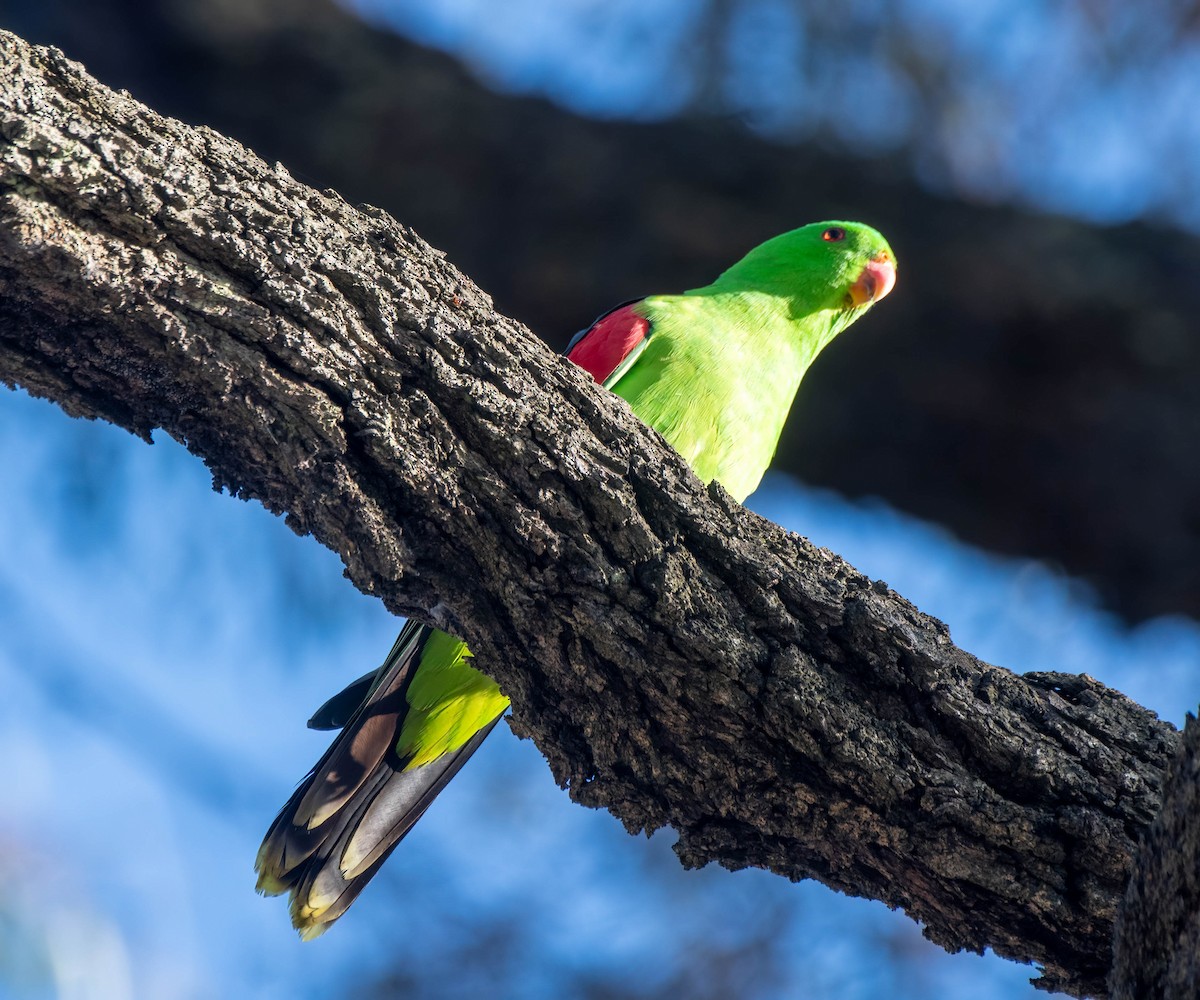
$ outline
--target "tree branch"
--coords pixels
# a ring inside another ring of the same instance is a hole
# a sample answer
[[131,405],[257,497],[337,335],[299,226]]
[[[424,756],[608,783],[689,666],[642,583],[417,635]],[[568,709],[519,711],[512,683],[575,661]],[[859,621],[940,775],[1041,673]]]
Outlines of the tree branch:
[[632,830],[674,826],[685,865],[760,866],[905,908],[937,943],[1042,963],[1047,987],[1101,995],[1110,962],[1112,924],[1139,836],[1156,813],[1165,767],[1179,740],[1174,728],[1090,678],[1048,673],[1018,677],[954,647],[944,626],[831,554],[741,508],[717,487],[705,489],[676,454],[609,395],[508,318],[438,253],[381,211],[309,189],[211,130],[184,126],[100,86],[60,54],[0,34],[0,378],[55,400],[71,415],[106,418],[144,437],[161,427],[207,461],[217,485],[264,504],[341,554],[353,582],[398,613],[418,615],[466,638],[514,702],[514,729],[533,738],[576,801],[612,810]]

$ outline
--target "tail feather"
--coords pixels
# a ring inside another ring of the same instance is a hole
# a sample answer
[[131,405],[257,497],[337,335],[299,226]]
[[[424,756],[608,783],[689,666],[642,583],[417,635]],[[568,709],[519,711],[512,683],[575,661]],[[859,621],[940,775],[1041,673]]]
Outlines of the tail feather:
[[379,667],[358,679],[323,704],[308,721],[307,725],[309,729],[329,731],[342,729],[369,695],[379,674]]
[[316,768],[308,791],[297,804],[294,821],[311,829],[318,827],[344,807],[358,792],[366,780],[390,754],[394,754],[397,736],[408,708],[405,693],[415,656],[402,664],[388,683],[379,685],[352,719],[346,725]]
[[435,798],[458,772],[498,722],[498,717],[480,731],[459,750],[446,754],[429,764],[411,771],[396,772],[368,807],[367,811],[347,845],[342,859],[347,878],[354,878],[386,856],[420,818]]
[[[293,922],[305,940],[318,936],[349,907],[384,861],[499,720],[499,714],[464,745],[421,766],[410,768],[395,750],[408,708],[406,693],[432,629],[412,622],[405,625],[390,654],[368,685],[364,677],[320,708],[313,719],[323,723],[345,721],[343,730],[291,796],[270,827],[257,857],[258,890],[268,896],[291,892],[290,908]],[[363,701],[351,712],[346,705],[355,692]]]

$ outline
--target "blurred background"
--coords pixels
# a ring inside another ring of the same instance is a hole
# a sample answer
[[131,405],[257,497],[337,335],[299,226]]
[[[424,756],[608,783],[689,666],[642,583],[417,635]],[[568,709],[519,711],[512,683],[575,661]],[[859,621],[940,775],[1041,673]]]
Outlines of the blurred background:
[[[63,51],[159,111],[230,134],[308,183],[384,207],[442,249],[513,314],[557,347],[604,308],[633,296],[700,285],[759,240],[816,218],[859,218],[884,230],[901,261],[898,291],[822,356],[803,387],[777,465],[749,506],[841,554],[948,623],[958,644],[1007,668],[1089,672],[1179,725],[1200,692],[1200,338],[1197,333],[1200,202],[1200,8],[1173,0],[951,3],[946,0],[567,0],[356,0],[0,0],[0,26]],[[535,748],[498,729],[342,923],[314,945],[297,942],[282,903],[254,896],[251,864],[265,826],[327,740],[302,728],[311,709],[386,653],[399,623],[341,579],[338,559],[254,506],[212,493],[203,466],[167,438],[149,447],[107,426],[70,421],[49,404],[0,389],[0,745],[10,778],[0,821],[0,996],[25,998],[360,997],[468,998],[1025,998],[1032,970],[988,956],[948,955],[923,941],[916,923],[879,905],[756,872],[681,871],[668,834],[631,839],[610,816],[577,808],[553,784]]]

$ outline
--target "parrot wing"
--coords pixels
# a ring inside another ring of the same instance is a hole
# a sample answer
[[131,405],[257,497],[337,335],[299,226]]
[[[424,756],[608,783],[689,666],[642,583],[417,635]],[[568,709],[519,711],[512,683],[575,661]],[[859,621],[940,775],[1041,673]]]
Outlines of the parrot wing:
[[590,373],[596,382],[610,389],[630,368],[644,349],[652,333],[652,323],[637,311],[637,307],[643,300],[634,298],[603,314],[588,327],[576,334],[569,343],[565,353],[567,358]]

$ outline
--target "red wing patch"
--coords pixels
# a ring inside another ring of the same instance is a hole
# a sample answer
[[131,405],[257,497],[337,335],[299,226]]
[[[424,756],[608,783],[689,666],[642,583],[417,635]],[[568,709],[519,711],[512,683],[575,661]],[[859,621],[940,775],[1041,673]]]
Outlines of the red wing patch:
[[635,302],[617,308],[601,317],[573,341],[567,352],[567,358],[590,373],[597,383],[603,384],[622,362],[648,335],[651,322],[634,311]]

